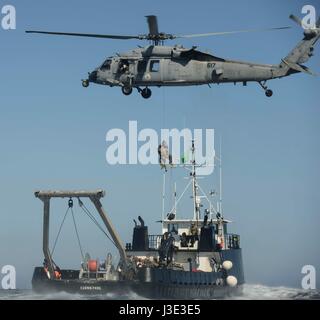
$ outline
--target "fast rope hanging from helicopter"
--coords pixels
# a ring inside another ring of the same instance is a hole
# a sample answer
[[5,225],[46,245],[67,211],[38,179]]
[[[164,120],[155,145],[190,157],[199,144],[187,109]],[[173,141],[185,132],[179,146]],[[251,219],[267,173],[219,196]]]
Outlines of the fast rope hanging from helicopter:
[[[61,223],[52,249],[51,254],[53,256],[59,239],[61,234],[61,232],[69,212],[71,212],[73,224],[75,231],[79,248],[83,262],[85,259],[83,247],[81,243],[80,237],[77,225],[73,208],[74,207],[74,203],[72,198],[71,197],[68,201],[68,207],[64,215],[63,219]],[[78,199],[77,197],[79,206],[82,210],[97,227],[112,243],[115,247],[115,244],[113,240],[99,223],[92,213],[89,210],[85,205],[79,197]]]
[[[165,216],[165,209],[166,187],[166,176],[168,172],[168,169],[172,169],[175,167],[173,161],[172,156],[170,153],[167,141],[163,140],[164,141],[160,141],[160,143],[158,147],[158,157],[159,161],[160,169],[163,170],[163,175],[162,198],[162,214],[161,219],[164,220]],[[167,117],[166,108],[166,88],[162,86],[162,128],[166,128],[166,115]],[[170,174],[169,179],[169,185],[172,186],[172,183],[174,172],[173,170],[169,170]],[[175,190],[175,194],[176,196],[176,192]],[[170,214],[169,212],[167,216]]]

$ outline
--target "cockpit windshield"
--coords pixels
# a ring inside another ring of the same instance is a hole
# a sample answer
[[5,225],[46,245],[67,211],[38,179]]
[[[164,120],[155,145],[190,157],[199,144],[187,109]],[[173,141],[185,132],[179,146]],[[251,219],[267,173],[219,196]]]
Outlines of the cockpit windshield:
[[107,59],[103,64],[100,69],[104,71],[106,70],[110,70],[112,61],[111,59]]

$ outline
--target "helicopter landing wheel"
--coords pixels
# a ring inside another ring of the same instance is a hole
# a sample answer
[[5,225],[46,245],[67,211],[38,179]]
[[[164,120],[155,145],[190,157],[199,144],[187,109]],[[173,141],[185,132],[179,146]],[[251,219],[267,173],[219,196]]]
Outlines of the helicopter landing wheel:
[[89,87],[89,80],[82,80],[82,86],[85,88]]
[[127,96],[131,95],[133,90],[132,87],[122,87],[122,93]]
[[149,99],[151,97],[152,93],[152,91],[148,88],[146,88],[141,91],[141,96],[145,99]]
[[266,81],[260,81],[258,82],[259,84],[265,92],[265,95],[268,97],[272,97],[273,93],[273,91],[269,89],[268,88],[266,85]]
[[268,97],[272,97],[273,93],[273,91],[269,89],[268,88],[265,92],[265,95]]

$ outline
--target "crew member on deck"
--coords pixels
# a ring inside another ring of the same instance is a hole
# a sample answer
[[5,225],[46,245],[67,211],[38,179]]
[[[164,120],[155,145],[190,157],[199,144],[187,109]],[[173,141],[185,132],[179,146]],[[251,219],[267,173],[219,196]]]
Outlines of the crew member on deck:
[[198,229],[195,223],[192,223],[190,228],[191,240],[191,247],[193,247],[196,240],[198,240]]

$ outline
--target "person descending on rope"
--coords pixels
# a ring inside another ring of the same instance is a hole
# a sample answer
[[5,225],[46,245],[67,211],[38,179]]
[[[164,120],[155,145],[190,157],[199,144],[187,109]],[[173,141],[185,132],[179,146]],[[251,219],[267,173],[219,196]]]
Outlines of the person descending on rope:
[[173,165],[172,160],[172,156],[169,152],[169,149],[167,144],[166,141],[163,141],[161,145],[160,144],[158,148],[159,162],[161,169],[165,169],[165,172],[167,172],[167,164],[170,163],[168,164],[172,167]]

